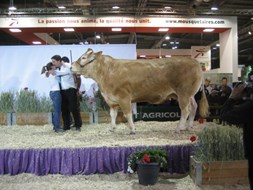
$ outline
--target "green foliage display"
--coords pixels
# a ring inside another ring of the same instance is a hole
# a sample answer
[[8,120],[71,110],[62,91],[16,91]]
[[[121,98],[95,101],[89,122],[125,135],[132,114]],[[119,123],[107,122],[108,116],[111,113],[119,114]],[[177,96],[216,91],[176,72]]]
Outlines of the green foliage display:
[[252,70],[251,66],[246,66],[248,67],[243,67],[241,73],[241,80],[244,81],[248,81],[248,75],[251,71]]
[[138,162],[142,162],[145,158],[144,154],[150,158],[150,162],[155,163],[159,163],[161,169],[162,168],[166,168],[167,166],[167,159],[168,155],[167,151],[159,149],[144,149],[146,150],[137,151],[133,153],[129,156],[127,160],[128,160],[128,166],[134,171],[138,170],[137,169],[137,164]]
[[109,111],[110,109],[103,96],[102,95],[100,90],[99,89],[95,96],[96,100],[97,110],[102,111]]
[[217,161],[238,160],[242,160],[246,158],[244,158],[243,139],[243,133],[241,128],[239,128],[231,126],[216,126],[218,127],[207,128],[197,133],[197,143],[195,144],[194,157],[199,161]]
[[88,98],[87,96],[83,96],[81,101],[80,102],[80,111],[83,112],[92,112],[92,105],[89,103]]
[[[99,89],[97,93],[96,93],[94,98],[90,99],[89,98],[87,95],[82,96],[82,101],[80,103],[80,110],[83,112],[101,111],[109,111],[109,109],[110,109],[108,105],[105,101]],[[93,107],[93,102],[95,105],[95,107]]]
[[8,113],[13,112],[14,112],[14,93],[9,91],[10,92],[2,92],[0,95],[0,112]]
[[16,112],[47,112],[52,111],[51,99],[44,97],[39,97],[38,93],[36,91],[30,90],[24,91],[26,90],[22,90],[18,92],[17,91],[15,105],[16,106],[15,109]]
[[53,107],[52,102],[50,98],[45,96],[43,96],[39,98],[39,105],[38,112],[53,112]]

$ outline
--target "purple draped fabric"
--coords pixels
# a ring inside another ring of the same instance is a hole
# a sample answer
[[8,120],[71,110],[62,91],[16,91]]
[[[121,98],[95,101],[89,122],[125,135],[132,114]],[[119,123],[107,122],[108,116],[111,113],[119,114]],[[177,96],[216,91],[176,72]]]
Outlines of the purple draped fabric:
[[[109,174],[121,171],[126,172],[128,167],[127,162],[127,158],[132,152],[148,148],[144,146],[139,147],[120,147],[76,148],[39,149],[8,149],[0,150],[0,175],[7,174],[14,175],[22,173],[31,173],[36,175],[59,174],[66,175],[85,174],[85,175],[98,173],[101,174]],[[156,146],[148,147],[153,148],[158,147],[167,150],[169,159],[168,166],[168,172],[173,173],[179,173],[183,174],[189,172],[189,163],[192,147],[189,145],[182,146],[178,145],[176,146]]]

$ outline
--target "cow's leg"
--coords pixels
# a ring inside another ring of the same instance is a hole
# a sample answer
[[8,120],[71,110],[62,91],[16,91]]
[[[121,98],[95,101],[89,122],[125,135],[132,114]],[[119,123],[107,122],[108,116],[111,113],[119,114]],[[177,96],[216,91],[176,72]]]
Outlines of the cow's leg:
[[189,115],[190,111],[190,98],[183,97],[178,96],[178,100],[179,106],[181,110],[181,116],[178,124],[176,130],[176,132],[180,132],[180,130],[185,130],[186,128],[186,121]]
[[197,106],[198,106],[193,96],[191,99],[190,107],[190,111],[188,121],[187,127],[188,129],[193,128],[193,122],[196,114]]
[[135,134],[135,126],[133,121],[132,112],[131,102],[130,100],[128,101],[125,100],[119,103],[123,113],[124,113],[125,116],[128,122],[128,126],[130,129],[130,134]]
[[135,134],[135,126],[133,120],[132,112],[131,112],[126,115],[124,116],[126,117],[128,122],[128,126],[130,129],[130,134]]
[[111,123],[111,127],[110,131],[113,132],[114,132],[114,131],[116,127],[116,120],[118,112],[118,108],[116,107],[111,107],[110,110]]

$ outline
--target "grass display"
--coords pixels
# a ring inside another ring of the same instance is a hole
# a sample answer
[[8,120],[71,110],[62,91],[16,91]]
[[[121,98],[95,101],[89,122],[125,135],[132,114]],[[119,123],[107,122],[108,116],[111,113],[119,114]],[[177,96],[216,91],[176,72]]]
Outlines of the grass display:
[[52,104],[50,99],[46,97],[39,97],[38,93],[36,91],[30,90],[24,91],[26,90],[22,90],[16,93],[15,110],[17,112],[48,112],[52,111]]
[[9,113],[14,111],[14,93],[9,91],[10,92],[2,92],[0,95],[0,112]]
[[243,134],[242,129],[237,127],[231,126],[219,126],[211,128],[206,128],[203,130],[198,132],[197,135],[197,140],[195,144],[194,145],[194,158],[199,161],[205,161],[203,162],[212,161],[217,161],[238,160],[242,160],[246,158],[244,158],[243,139]]

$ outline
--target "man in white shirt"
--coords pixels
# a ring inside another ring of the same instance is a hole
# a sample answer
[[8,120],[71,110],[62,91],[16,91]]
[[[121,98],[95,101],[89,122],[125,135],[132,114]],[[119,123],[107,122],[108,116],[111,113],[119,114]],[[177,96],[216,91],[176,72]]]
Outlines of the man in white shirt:
[[62,116],[64,124],[63,130],[68,130],[70,129],[71,121],[71,116],[70,114],[71,112],[74,120],[74,124],[76,128],[77,132],[81,130],[82,122],[80,114],[80,108],[77,95],[77,89],[75,81],[72,73],[70,67],[71,69],[71,64],[69,63],[69,59],[66,57],[62,57],[62,58],[58,55],[54,55],[51,59],[53,64],[59,69],[55,70],[54,74],[59,77],[61,86],[62,104],[62,109],[61,107],[62,112]]

